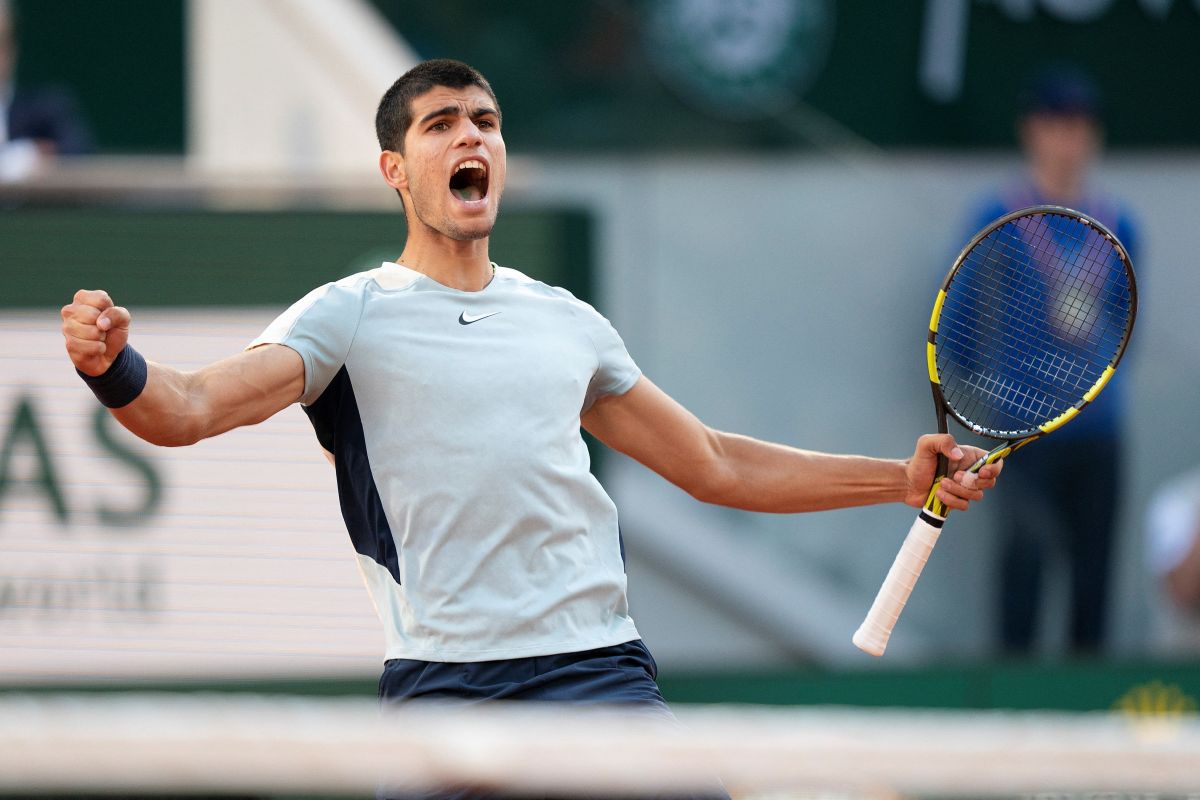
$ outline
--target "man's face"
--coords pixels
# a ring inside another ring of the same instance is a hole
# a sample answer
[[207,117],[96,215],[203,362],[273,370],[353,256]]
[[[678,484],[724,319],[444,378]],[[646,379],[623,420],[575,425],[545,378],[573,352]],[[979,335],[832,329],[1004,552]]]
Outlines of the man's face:
[[481,87],[469,86],[459,89],[436,87],[414,99],[411,104],[413,122],[405,135],[404,168],[412,209],[420,223],[454,240],[465,241],[488,237],[495,223],[506,176],[506,151],[500,128],[500,115],[495,101]]
[[1100,148],[1101,136],[1099,124],[1088,114],[1064,114],[1038,113],[1029,115],[1022,120],[1021,131],[1022,144],[1030,160],[1040,168],[1074,176],[1082,176],[1097,156]]

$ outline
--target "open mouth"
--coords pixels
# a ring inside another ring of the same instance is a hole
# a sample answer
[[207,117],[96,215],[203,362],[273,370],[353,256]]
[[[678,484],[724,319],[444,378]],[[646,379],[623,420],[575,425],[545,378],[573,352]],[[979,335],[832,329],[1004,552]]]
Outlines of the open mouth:
[[450,179],[449,186],[451,192],[461,200],[467,202],[478,201],[486,197],[488,189],[488,176],[486,164],[478,160],[467,160],[458,165]]

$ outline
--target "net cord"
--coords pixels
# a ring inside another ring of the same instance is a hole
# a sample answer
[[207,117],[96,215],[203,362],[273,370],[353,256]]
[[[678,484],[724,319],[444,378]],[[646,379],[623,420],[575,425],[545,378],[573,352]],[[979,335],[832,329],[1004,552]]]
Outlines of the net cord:
[[679,720],[610,710],[530,705],[445,708],[412,704],[382,715],[374,701],[142,693],[138,695],[12,695],[0,697],[0,791],[278,792],[372,793],[378,788],[469,787],[508,791],[628,795],[709,790],[715,774],[734,795],[785,790],[834,791],[874,797],[893,794],[999,796],[1041,792],[1185,792],[1197,790],[1196,764],[1200,763],[1200,725],[1193,714],[1140,718],[1111,713],[914,712],[721,706],[677,708]]

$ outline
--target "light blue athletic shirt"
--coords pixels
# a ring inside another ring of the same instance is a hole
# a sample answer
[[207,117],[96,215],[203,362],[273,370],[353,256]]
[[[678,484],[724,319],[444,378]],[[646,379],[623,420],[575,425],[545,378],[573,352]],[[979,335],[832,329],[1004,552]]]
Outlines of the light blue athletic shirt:
[[600,396],[626,393],[641,376],[617,333],[603,316],[567,292],[501,267],[481,292],[456,291],[393,262],[315,289],[275,320],[249,347],[278,342],[301,354],[305,367],[304,407],[322,444],[334,457],[342,512],[365,580],[386,632],[386,658],[468,662],[581,651],[640,638],[629,613],[615,506],[589,471],[589,456],[580,434],[580,415]]

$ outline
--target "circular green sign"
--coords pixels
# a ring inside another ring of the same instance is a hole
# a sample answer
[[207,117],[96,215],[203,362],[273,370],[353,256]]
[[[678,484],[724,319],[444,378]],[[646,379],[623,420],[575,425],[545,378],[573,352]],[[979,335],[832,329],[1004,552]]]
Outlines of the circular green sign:
[[650,60],[663,80],[686,101],[709,114],[738,120],[774,116],[792,107],[818,76],[826,61],[834,25],[834,3],[830,0],[650,0],[643,37]]

